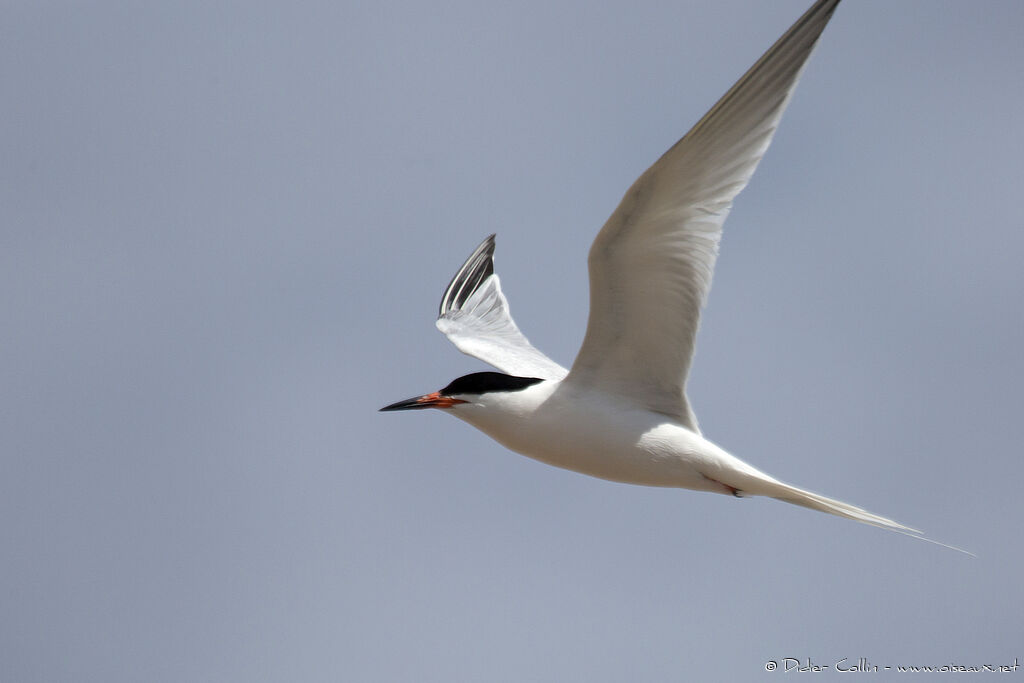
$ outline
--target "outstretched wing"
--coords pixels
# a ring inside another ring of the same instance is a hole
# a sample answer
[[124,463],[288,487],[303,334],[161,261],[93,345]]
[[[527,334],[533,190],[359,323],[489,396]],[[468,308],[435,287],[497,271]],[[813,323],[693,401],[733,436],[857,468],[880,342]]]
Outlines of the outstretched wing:
[[673,146],[633,184],[594,242],[589,254],[590,312],[586,336],[567,381],[602,390],[677,419],[696,431],[698,425],[685,396],[685,382],[693,353],[700,312],[711,283],[722,227],[735,196],[744,188],[769,145],[803,67],[839,0],[818,0],[677,144]]
[[442,298],[436,325],[458,349],[512,375],[545,379],[560,379],[567,374],[567,370],[533,347],[517,327],[510,314],[508,303],[501,290],[498,276],[494,273],[493,258],[496,236],[492,234],[483,241],[457,272],[449,284]]

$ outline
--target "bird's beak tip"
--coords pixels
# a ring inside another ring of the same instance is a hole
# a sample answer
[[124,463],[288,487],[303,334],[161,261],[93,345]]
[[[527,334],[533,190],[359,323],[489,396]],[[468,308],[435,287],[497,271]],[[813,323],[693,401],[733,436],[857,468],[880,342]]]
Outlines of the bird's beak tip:
[[396,402],[380,408],[378,412],[388,412],[404,410],[411,410],[431,407],[420,400],[424,397],[417,397]]

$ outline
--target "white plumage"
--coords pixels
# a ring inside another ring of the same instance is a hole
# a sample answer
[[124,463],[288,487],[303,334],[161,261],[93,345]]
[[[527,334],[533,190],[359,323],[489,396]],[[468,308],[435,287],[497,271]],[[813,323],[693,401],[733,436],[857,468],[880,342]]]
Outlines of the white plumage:
[[694,350],[700,312],[709,290],[723,224],[736,195],[744,188],[768,147],[801,72],[839,0],[818,0],[755,64],[681,140],[674,145],[631,186],[595,240],[589,254],[590,312],[586,335],[570,372],[533,347],[515,324],[493,268],[494,236],[487,237],[458,271],[443,296],[437,326],[461,350],[507,373],[479,373],[458,379],[440,391],[387,406],[384,411],[434,407],[447,410],[513,450],[549,464],[609,480],[642,485],[676,487],[736,495],[766,496],[919,537],[917,530],[854,506],[785,484],[747,464],[703,437],[684,388]]

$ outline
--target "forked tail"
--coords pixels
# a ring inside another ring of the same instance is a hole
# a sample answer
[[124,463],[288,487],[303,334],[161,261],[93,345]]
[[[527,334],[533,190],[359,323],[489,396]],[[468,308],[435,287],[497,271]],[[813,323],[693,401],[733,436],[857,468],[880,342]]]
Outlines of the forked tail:
[[889,530],[973,556],[975,554],[960,548],[922,536],[921,531],[847,503],[778,482],[779,486],[778,494],[773,493],[768,495],[778,500],[831,514]]

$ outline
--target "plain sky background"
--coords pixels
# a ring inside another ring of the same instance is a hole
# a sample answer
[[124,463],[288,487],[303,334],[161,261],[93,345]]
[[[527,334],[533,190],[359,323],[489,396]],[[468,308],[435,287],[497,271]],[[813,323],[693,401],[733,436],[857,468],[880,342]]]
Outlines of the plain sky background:
[[629,184],[688,128],[804,10],[810,1],[276,2],[6,2],[0,27],[0,260],[0,680],[6,682],[771,680],[764,663],[790,656],[828,665],[865,656],[873,664],[974,665],[1024,662],[1022,385],[1024,381],[1024,167],[1024,2],[1006,1],[846,0],[823,35],[768,154],[728,220],[689,392],[706,435],[774,476],[895,518],[978,554],[977,559],[877,529],[772,501],[618,485],[551,468],[506,451],[466,425],[439,413],[377,414],[380,405],[435,389],[483,365],[458,353],[432,326],[439,296],[454,270],[487,233],[498,233],[498,269],[518,323],[537,346],[568,365],[586,325],[588,245]]

